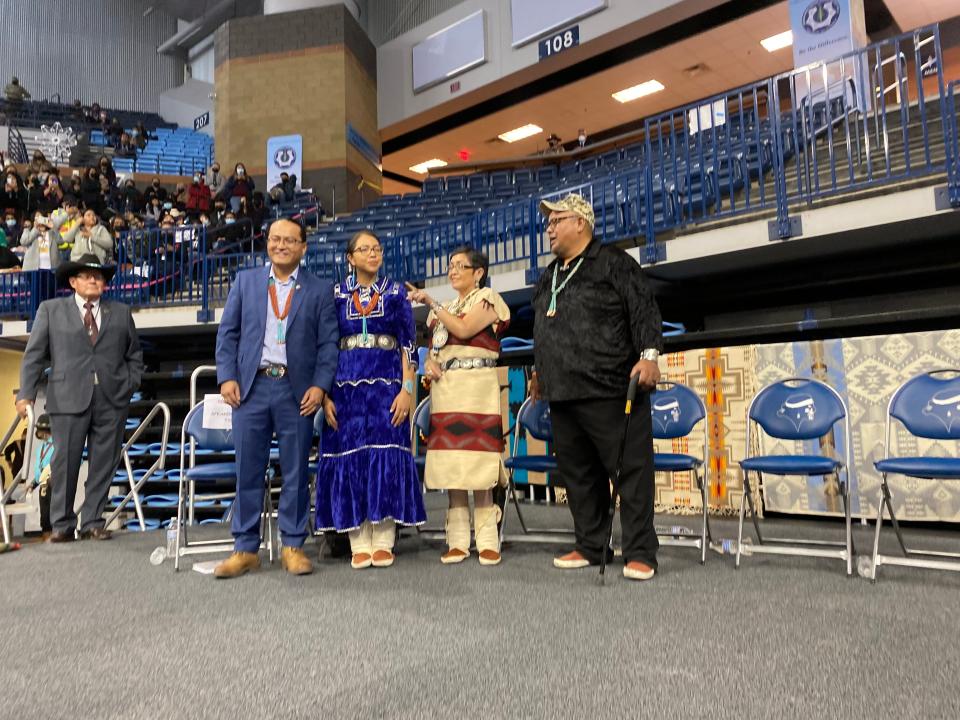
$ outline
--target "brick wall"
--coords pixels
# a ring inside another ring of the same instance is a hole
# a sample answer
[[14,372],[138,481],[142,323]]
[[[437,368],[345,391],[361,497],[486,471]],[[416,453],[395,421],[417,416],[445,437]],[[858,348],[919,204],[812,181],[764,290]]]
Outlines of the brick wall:
[[[267,138],[278,135],[295,134],[303,135],[303,187],[314,187],[329,213],[335,193],[337,213],[358,208],[361,198],[356,189],[360,176],[380,186],[381,176],[376,166],[346,142],[346,127],[349,122],[379,151],[380,145],[377,117],[375,50],[352,16],[340,5],[297,12],[232,20],[220,27],[215,35],[216,79],[215,135],[218,160],[228,173],[236,162],[243,161],[261,189],[265,183]],[[368,188],[365,199],[372,199]]]

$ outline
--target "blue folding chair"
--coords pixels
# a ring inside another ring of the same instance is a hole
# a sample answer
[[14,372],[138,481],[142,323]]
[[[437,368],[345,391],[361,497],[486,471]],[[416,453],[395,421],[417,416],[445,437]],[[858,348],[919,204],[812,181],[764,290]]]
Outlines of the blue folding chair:
[[[204,428],[203,423],[203,410],[205,401],[201,400],[188,413],[182,425],[180,449],[180,468],[177,499],[176,552],[173,567],[178,571],[181,555],[232,551],[234,546],[233,539],[218,539],[189,542],[187,526],[195,523],[194,509],[202,502],[236,498],[235,490],[237,467],[235,461],[196,464],[197,451],[202,449],[221,453],[234,452],[232,430]],[[272,501],[272,471],[268,469],[265,479],[266,487],[261,535],[269,554],[269,561],[273,562]],[[226,481],[233,482],[234,488],[229,492],[217,491],[217,485]],[[215,491],[197,494],[197,484],[211,486]]]
[[[891,398],[888,408],[884,446],[884,458],[874,463],[881,476],[881,488],[877,514],[872,555],[868,568],[861,559],[860,572],[875,582],[877,568],[882,564],[960,571],[959,553],[911,549],[906,546],[899,523],[895,515],[888,480],[888,474],[927,479],[960,480],[960,458],[939,456],[891,456],[891,443],[892,419],[896,418],[908,433],[919,438],[946,441],[960,441],[960,369],[941,369],[917,375],[900,386]],[[885,506],[888,512],[902,552],[902,557],[879,554],[879,542]],[[946,560],[935,558],[954,558]]]
[[[535,401],[528,396],[521,405],[517,414],[511,455],[503,462],[508,472],[508,491],[512,500],[524,536],[531,536],[533,531],[528,528],[522,513],[516,491],[515,474],[517,470],[523,470],[548,474],[557,470],[557,458],[550,454],[536,454],[519,453],[521,432],[525,432],[536,439],[548,443],[553,441],[549,404],[544,400]],[[572,532],[567,529],[536,529],[537,534],[555,535],[560,534],[567,535]],[[501,527],[501,539],[503,538],[506,524],[506,497],[504,503]],[[527,537],[532,540],[537,541],[536,537]]]
[[[691,435],[696,425],[706,419],[706,409],[700,397],[688,386],[663,380],[650,395],[653,438],[663,440],[684,438]],[[687,453],[654,453],[654,468],[656,472],[691,472],[694,476],[701,496],[702,510],[702,527],[699,536],[691,537],[685,528],[679,527],[657,530],[661,545],[699,548],[701,552],[701,564],[705,563],[707,547],[711,538],[709,526],[707,489],[702,467],[707,454],[707,423],[703,422],[703,442],[701,459]]]
[[[743,531],[745,512],[748,506],[756,536],[756,543],[749,548],[749,554],[758,553],[831,558],[845,560],[847,576],[853,573],[853,547],[849,474],[851,445],[847,410],[844,401],[834,389],[822,382],[807,378],[788,378],[763,387],[753,398],[747,412],[746,450],[744,459],[740,463],[744,476],[744,488],[740,503],[736,563],[739,567],[744,548]],[[752,471],[757,474],[759,495],[763,497],[763,475],[836,476],[845,516],[845,542],[767,537],[762,536],[752,497],[749,476]],[[763,454],[763,436],[788,441],[808,441],[822,438],[833,432],[837,424],[842,425],[845,453],[844,461],[820,454]],[[754,425],[758,428],[760,454],[754,456],[751,432]]]

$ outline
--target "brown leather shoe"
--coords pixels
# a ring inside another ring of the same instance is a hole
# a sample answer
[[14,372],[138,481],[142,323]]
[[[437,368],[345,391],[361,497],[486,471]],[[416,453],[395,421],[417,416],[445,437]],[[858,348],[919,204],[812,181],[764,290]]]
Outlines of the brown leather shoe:
[[375,567],[390,567],[394,562],[395,556],[391,551],[383,549],[374,550],[372,557],[372,565]]
[[281,566],[289,573],[295,575],[304,575],[311,574],[314,568],[312,563],[306,554],[302,547],[282,547],[281,552]]
[[214,576],[218,578],[232,578],[240,576],[251,570],[259,569],[260,565],[260,560],[257,553],[237,551],[233,553],[230,557],[217,565],[214,570]]
[[75,534],[73,530],[70,530],[65,532],[57,531],[52,531],[46,541],[49,543],[60,543],[73,542],[75,539]]
[[489,549],[485,549],[479,552],[479,561],[480,565],[489,566],[496,565],[501,562],[501,554],[495,550]]
[[80,536],[81,540],[93,539],[94,540],[103,541],[112,539],[112,531],[109,530],[102,527],[98,527],[88,530],[81,531]]
[[456,548],[451,548],[441,556],[441,563],[446,564],[454,564],[459,563],[466,559],[469,555],[469,552]]

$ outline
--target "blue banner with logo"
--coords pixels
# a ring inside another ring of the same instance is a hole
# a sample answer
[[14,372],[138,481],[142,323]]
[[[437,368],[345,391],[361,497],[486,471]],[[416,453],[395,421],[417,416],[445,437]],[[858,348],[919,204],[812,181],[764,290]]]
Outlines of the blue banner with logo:
[[834,59],[866,44],[863,0],[791,0],[789,5],[793,45],[794,67],[798,68],[814,63]]
[[298,188],[302,183],[302,135],[287,135],[271,137],[267,142],[267,190],[279,183],[281,173],[285,172],[291,175],[296,175]]
[[824,69],[815,71],[808,77],[800,72],[793,77],[798,101],[815,104],[843,97],[846,107],[858,107],[864,111],[871,105],[868,89],[861,86],[868,73],[863,58],[857,55],[840,59],[867,44],[863,4],[863,0],[790,0],[789,8],[793,41],[794,68],[803,68],[813,64],[824,63]]

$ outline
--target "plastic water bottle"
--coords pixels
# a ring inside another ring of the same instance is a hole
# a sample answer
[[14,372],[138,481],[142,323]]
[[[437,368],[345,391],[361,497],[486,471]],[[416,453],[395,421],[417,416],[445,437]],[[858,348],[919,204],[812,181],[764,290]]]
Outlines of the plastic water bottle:
[[875,580],[875,573],[873,572],[872,561],[872,556],[868,556],[864,555],[859,557],[857,560],[857,571],[859,576],[871,580]]
[[[724,555],[736,555],[738,550],[738,544],[736,539],[726,538],[719,541],[715,541],[710,544],[710,548],[717,553]],[[740,547],[740,551],[742,555],[752,555],[752,539],[748,537],[743,539],[742,545]]]
[[175,558],[177,553],[177,518],[171,518],[166,531],[166,556],[170,558]]

